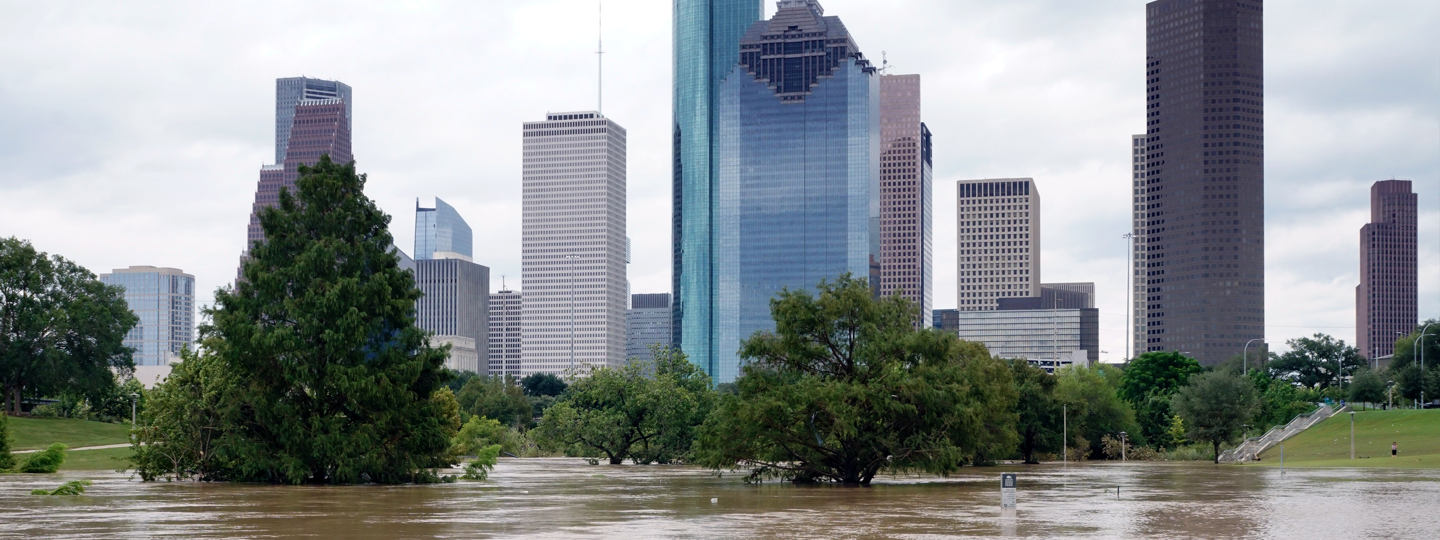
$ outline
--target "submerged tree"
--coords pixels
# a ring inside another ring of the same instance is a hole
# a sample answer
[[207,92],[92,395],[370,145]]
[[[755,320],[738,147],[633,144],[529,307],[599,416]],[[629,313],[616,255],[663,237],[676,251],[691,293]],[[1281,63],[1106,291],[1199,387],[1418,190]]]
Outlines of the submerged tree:
[[1038,464],[1036,453],[1062,450],[1063,413],[1062,404],[1055,396],[1057,378],[1023,359],[1009,361],[1018,396],[1017,406],[1018,420],[1016,428],[1019,439],[1019,450],[1026,464]]
[[917,308],[899,296],[876,300],[867,282],[845,275],[833,283],[821,282],[818,297],[805,290],[785,290],[770,302],[777,330],[757,333],[742,344],[741,357],[748,361],[736,383],[739,395],[722,395],[720,405],[699,431],[699,463],[714,469],[750,468],[750,479],[777,478],[801,482],[824,481],[867,486],[880,471],[921,471],[944,475],[966,462],[985,463],[1001,458],[1015,449],[1016,394],[1010,369],[980,345],[961,342],[946,332],[913,329]]
[[1117,437],[1119,432],[1127,432],[1130,444],[1142,445],[1147,443],[1136,422],[1134,409],[1117,395],[1122,376],[1120,368],[1103,364],[1092,366],[1066,366],[1057,371],[1058,380],[1056,396],[1069,407],[1070,433],[1076,442],[1082,440],[1086,443],[1081,450],[1089,453],[1092,458],[1104,458],[1103,439],[1107,435]]
[[1172,407],[1188,428],[1187,438],[1199,442],[1209,442],[1212,446],[1218,463],[1219,447],[1232,441],[1242,434],[1243,425],[1251,420],[1257,401],[1255,390],[1251,383],[1237,374],[1221,371],[1214,371],[1194,377],[1174,395]]
[[569,388],[564,398],[546,411],[536,431],[538,438],[552,448],[572,451],[581,455],[598,455],[607,459],[610,464],[619,464],[628,458],[637,463],[670,463],[688,461],[696,426],[708,416],[714,400],[709,378],[676,349],[656,348],[654,362],[632,361],[621,368],[599,367],[580,377]]
[[235,289],[218,290],[215,307],[207,312],[214,322],[200,329],[206,349],[232,386],[200,418],[219,417],[220,441],[202,476],[207,479],[292,483],[414,482],[435,479],[431,469],[444,465],[455,425],[447,406],[431,397],[445,382],[445,351],[429,347],[425,333],[414,325],[414,305],[421,294],[408,271],[400,269],[387,228],[389,219],[363,192],[365,180],[351,164],[339,165],[322,156],[317,166],[301,168],[296,194],[282,189],[278,205],[259,214],[266,240],[254,243]]

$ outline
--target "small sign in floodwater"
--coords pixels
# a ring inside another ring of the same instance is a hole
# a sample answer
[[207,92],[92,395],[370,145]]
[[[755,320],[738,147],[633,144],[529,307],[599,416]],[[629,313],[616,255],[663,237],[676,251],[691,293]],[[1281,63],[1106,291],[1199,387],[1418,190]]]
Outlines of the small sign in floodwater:
[[1016,474],[1010,473],[1002,473],[1001,502],[1002,510],[1014,510],[1016,507]]

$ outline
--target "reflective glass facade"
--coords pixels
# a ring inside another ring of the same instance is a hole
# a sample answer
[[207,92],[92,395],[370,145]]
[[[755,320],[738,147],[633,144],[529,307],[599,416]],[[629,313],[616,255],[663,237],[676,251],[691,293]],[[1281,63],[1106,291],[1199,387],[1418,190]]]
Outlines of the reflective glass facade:
[[715,105],[720,84],[738,62],[740,38],[763,14],[762,0],[674,0],[673,9],[673,185],[672,241],[674,341],[698,364],[713,374],[711,310],[714,287],[711,260],[713,246],[712,195],[716,187]]
[[352,88],[338,81],[332,81],[302,77],[292,77],[276,79],[276,120],[275,163],[280,164],[285,162],[297,107],[301,101],[326,100],[338,99],[346,104],[346,131],[353,127],[350,120],[352,116]]
[[1087,364],[1098,360],[1098,309],[1022,309],[1018,310],[973,311],[959,312],[955,331],[960,339],[984,344],[994,356],[1006,359],[1027,359],[1031,363],[1051,372],[1058,367],[1074,363]]
[[714,196],[712,341],[708,364],[699,364],[719,383],[733,381],[739,373],[739,343],[756,332],[773,329],[769,301],[783,289],[813,289],[818,283],[847,273],[870,279],[879,256],[879,77],[855,46],[837,17],[824,17],[816,2],[783,1],[773,20],[755,24],[741,43],[742,62],[721,85],[718,106],[718,177]]
[[472,230],[456,210],[437,197],[434,208],[422,208],[416,201],[415,249],[414,258],[418,260],[426,260],[435,258],[434,254],[438,252],[458,253],[467,257],[473,257],[472,248]]
[[129,308],[139,319],[138,323],[124,338],[123,344],[135,350],[133,357],[136,365],[147,366],[167,365],[176,360],[182,349],[192,344],[194,339],[194,277],[177,269],[146,266],[135,266],[125,269],[117,269],[107,274],[100,274],[99,279],[103,283],[122,287]]

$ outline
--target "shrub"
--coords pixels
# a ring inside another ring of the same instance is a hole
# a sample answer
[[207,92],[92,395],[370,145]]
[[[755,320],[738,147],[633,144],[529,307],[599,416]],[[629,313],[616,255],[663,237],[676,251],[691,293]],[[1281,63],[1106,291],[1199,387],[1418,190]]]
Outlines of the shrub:
[[0,471],[8,470],[15,467],[14,458],[10,451],[8,415],[0,410]]
[[88,480],[75,480],[63,484],[54,490],[48,491],[42,489],[32,490],[31,495],[52,496],[77,496],[85,493],[85,488],[93,483]]
[[18,468],[19,472],[26,473],[56,473],[65,460],[66,445],[59,443],[55,443],[45,450],[30,454],[27,458]]

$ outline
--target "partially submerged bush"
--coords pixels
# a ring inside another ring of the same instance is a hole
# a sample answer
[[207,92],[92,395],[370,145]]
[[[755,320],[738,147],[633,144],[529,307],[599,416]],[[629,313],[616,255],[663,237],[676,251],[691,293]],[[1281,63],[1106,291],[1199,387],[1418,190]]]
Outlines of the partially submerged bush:
[[65,460],[66,445],[59,443],[55,443],[45,450],[30,454],[18,468],[19,473],[56,473]]
[[75,480],[63,484],[56,489],[51,491],[42,489],[32,490],[31,495],[50,496],[77,496],[85,493],[85,488],[93,483],[88,480]]

